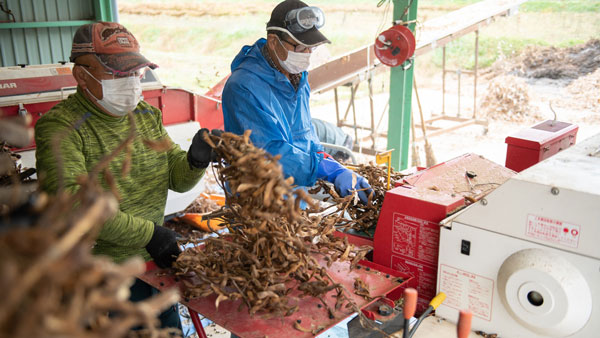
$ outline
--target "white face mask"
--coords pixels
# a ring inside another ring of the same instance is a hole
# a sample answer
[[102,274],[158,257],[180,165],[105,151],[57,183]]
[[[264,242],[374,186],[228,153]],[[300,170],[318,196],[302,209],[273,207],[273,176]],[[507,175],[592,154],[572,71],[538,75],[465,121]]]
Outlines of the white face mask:
[[283,46],[282,42],[278,39],[279,42],[283,48],[287,51],[288,55],[285,61],[281,60],[277,54],[275,53],[278,59],[280,64],[284,70],[291,74],[298,74],[308,69],[310,65],[310,59],[311,53],[301,53],[288,50]]
[[110,113],[116,116],[124,116],[135,109],[142,98],[141,80],[139,76],[133,76],[120,78],[100,80],[96,79],[93,75],[83,68],[91,77],[101,84],[102,88],[103,97],[100,101],[87,89],[88,93],[97,100],[97,103]]

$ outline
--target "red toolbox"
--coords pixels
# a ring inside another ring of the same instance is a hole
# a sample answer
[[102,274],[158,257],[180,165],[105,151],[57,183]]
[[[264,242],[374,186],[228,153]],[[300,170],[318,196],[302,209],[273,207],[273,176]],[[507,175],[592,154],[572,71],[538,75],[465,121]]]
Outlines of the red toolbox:
[[519,172],[575,144],[578,125],[558,121],[548,120],[531,127],[517,132],[509,136],[504,140],[507,145],[506,167]]

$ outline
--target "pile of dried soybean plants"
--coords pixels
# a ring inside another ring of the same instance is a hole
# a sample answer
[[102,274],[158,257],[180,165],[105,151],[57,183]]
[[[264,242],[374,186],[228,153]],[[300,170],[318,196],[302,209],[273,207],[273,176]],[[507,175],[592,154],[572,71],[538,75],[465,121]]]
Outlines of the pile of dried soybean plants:
[[516,122],[524,122],[533,121],[541,118],[539,113],[535,106],[530,105],[530,97],[528,87],[525,80],[512,75],[506,75],[497,77],[490,81],[487,91],[481,103],[480,112],[485,116],[492,119]]
[[[351,195],[341,198],[332,185],[322,180],[317,181],[317,186],[310,191],[312,194],[322,191],[330,196],[324,199],[325,202],[332,202],[338,207],[333,213],[339,216],[338,226],[344,230],[351,229],[358,231],[367,231],[376,226],[387,188],[387,167],[381,166],[377,166],[372,163],[368,165],[361,164],[354,170],[362,176],[367,179],[373,190],[373,194],[369,195],[369,201],[367,205],[358,202],[356,196]],[[392,169],[390,177],[390,188],[395,186],[395,183],[401,180],[403,175],[397,172]],[[344,212],[348,213],[349,218],[343,218]]]
[[[228,182],[229,192],[225,218],[228,222],[228,233],[204,239],[204,245],[186,249],[174,263],[179,275],[192,276],[197,280],[193,283],[184,278],[186,296],[193,298],[217,294],[216,307],[221,301],[241,299],[251,315],[261,312],[284,316],[292,315],[299,308],[290,302],[288,295],[295,288],[305,295],[319,298],[329,312],[331,318],[335,317],[335,311],[347,306],[358,312],[356,305],[345,294],[344,287],[333,280],[315,258],[319,254],[331,263],[335,261],[350,261],[353,267],[369,251],[369,247],[356,248],[346,240],[333,236],[338,217],[322,217],[300,210],[301,202],[307,203],[312,210],[313,200],[301,189],[293,190],[293,178],[285,179],[279,162],[280,155],[273,157],[262,149],[253,146],[249,140],[250,130],[241,136],[225,132],[221,137],[210,135],[205,138],[223,161],[216,165],[220,182]],[[323,298],[330,290],[335,290],[338,298],[335,308],[330,308]]]
[[[128,300],[130,287],[135,275],[143,272],[146,264],[140,259],[133,259],[121,265],[117,265],[105,258],[91,256],[91,248],[103,222],[117,211],[118,205],[114,196],[106,192],[93,180],[96,176],[81,177],[81,187],[75,195],[61,191],[54,197],[38,192],[30,192],[20,180],[21,168],[14,162],[15,156],[5,156],[3,151],[0,165],[3,169],[2,175],[11,177],[13,184],[3,187],[2,194],[10,190],[12,198],[3,198],[0,232],[0,315],[0,337],[29,337],[172,337],[170,330],[159,329],[158,313],[178,300],[177,292],[167,292],[143,302],[133,303]],[[13,135],[2,134],[2,141],[20,147],[27,146],[31,141],[31,129],[26,128],[28,121],[0,120],[0,130],[8,123],[17,125]],[[139,331],[131,331],[136,327],[141,327]]]

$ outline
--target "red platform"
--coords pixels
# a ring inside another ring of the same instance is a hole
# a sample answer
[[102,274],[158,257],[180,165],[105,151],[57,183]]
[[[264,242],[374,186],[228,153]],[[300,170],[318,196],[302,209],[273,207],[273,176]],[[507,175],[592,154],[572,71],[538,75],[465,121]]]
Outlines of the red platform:
[[557,121],[548,120],[531,127],[517,132],[505,138],[507,145],[506,167],[519,172],[526,169],[539,162],[575,144],[578,126],[568,123]]
[[[180,301],[190,309],[206,317],[240,337],[312,337],[311,332],[303,332],[294,328],[294,324],[299,320],[302,327],[311,330],[319,327],[324,328],[320,332],[332,327],[354,312],[343,307],[335,313],[336,318],[329,318],[328,312],[318,299],[309,296],[299,297],[300,291],[294,291],[290,294],[291,303],[299,305],[299,310],[289,317],[272,317],[260,313],[250,317],[246,306],[240,306],[243,301],[222,301],[216,310],[215,305],[216,295],[195,299]],[[396,272],[368,261],[362,261],[359,269],[349,270],[350,262],[336,262],[326,270],[336,282],[343,284],[359,307],[364,308],[376,300],[368,301],[361,297],[354,294],[354,279],[360,277],[368,286],[372,297],[384,296],[395,301],[401,296],[404,288],[410,278],[408,275]],[[167,276],[168,270],[159,270],[152,261],[147,264],[148,271],[139,278],[160,290],[177,286],[182,292],[184,287],[181,281],[176,282],[172,274]],[[326,294],[323,298],[331,308],[335,308],[336,298],[333,296],[337,293],[333,290]],[[324,259],[318,259],[321,265],[326,266]]]
[[[71,73],[72,64],[63,64],[20,67],[7,67],[0,69],[0,118],[27,114],[32,117],[31,127],[35,126],[39,118],[75,90],[77,84]],[[224,85],[229,76],[225,78],[203,95],[197,94],[184,89],[165,87],[158,80],[154,72],[148,71],[142,82],[144,100],[150,104],[160,109],[163,113],[163,122],[165,126],[193,121],[198,121],[202,127],[212,129],[222,129],[224,124],[221,101],[221,96]],[[31,145],[19,150],[26,150],[36,148],[33,142]]]
[[[440,222],[448,216],[466,206],[465,195],[476,201],[481,198],[511,177],[514,172],[476,154],[467,154],[418,172],[404,178],[404,184],[390,190],[386,193],[375,233],[373,258],[374,262],[408,274],[413,277],[408,285],[417,289],[419,296],[417,307],[418,312],[424,311],[428,306],[429,301],[435,296],[437,272],[440,229]],[[476,176],[467,180],[466,171],[476,174]]]

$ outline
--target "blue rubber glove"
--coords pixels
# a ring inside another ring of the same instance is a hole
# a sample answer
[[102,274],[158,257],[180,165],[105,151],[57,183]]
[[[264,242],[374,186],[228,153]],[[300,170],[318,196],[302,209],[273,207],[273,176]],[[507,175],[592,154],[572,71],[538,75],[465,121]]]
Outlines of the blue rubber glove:
[[[334,184],[337,192],[343,197],[351,194],[353,190],[368,189],[368,190],[359,191],[358,194],[359,198],[362,203],[367,204],[369,194],[373,191],[366,179],[354,172],[346,168],[338,162],[329,157],[325,157],[319,164],[317,175],[317,178],[326,180]],[[354,175],[356,178],[356,184],[352,187],[353,177]]]

